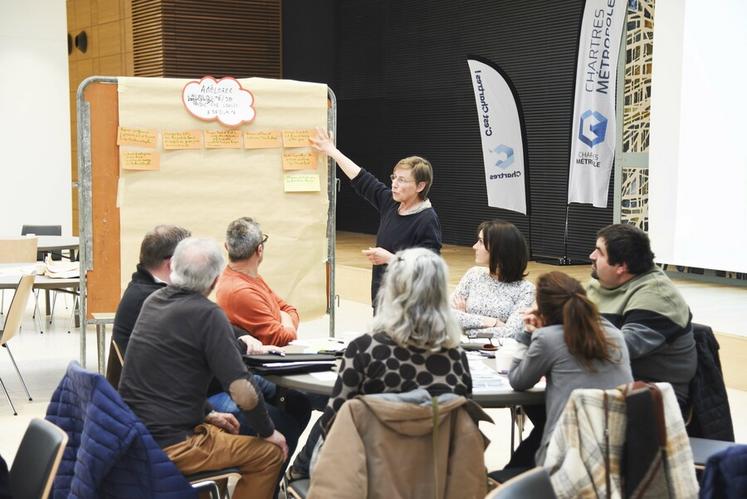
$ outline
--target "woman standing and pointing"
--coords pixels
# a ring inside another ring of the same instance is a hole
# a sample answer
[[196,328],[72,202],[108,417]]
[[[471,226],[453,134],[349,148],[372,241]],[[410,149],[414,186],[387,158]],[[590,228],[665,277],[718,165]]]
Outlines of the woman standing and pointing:
[[414,247],[423,247],[440,254],[441,245],[441,229],[439,219],[428,198],[428,193],[433,183],[433,170],[431,165],[426,159],[416,156],[407,157],[399,161],[394,167],[391,176],[391,188],[380,181],[372,174],[360,167],[338,150],[325,130],[317,128],[316,136],[310,139],[314,148],[334,159],[346,176],[351,180],[351,184],[356,193],[368,201],[379,213],[380,221],[376,239],[376,246],[362,251],[373,265],[372,273],[371,294],[372,303],[376,304],[376,297],[386,266],[397,251]]

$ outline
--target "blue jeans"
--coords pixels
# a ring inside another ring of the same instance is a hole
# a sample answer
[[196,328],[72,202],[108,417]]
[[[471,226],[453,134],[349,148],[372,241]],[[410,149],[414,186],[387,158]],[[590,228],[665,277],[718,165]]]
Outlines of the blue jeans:
[[[309,421],[311,412],[311,405],[305,395],[294,390],[288,390],[281,394],[276,385],[259,376],[254,376],[255,381],[262,391],[268,413],[278,431],[284,435],[289,449],[289,456],[293,454],[297,446],[299,437],[303,432]],[[208,400],[216,412],[224,412],[233,414],[240,423],[240,435],[256,436],[256,432],[250,426],[244,414],[226,392],[222,392],[209,397]]]

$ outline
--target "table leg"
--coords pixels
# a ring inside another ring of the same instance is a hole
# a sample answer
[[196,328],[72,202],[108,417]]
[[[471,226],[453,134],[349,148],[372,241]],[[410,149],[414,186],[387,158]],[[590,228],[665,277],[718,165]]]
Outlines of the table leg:
[[515,430],[514,425],[516,414],[516,408],[517,407],[514,406],[510,407],[511,419],[511,424],[510,422],[511,427],[510,442],[510,453],[513,454],[514,450],[514,444]]
[[50,291],[47,289],[44,290],[45,300],[45,308],[47,323],[51,325],[51,310],[50,295]]
[[97,338],[97,345],[98,367],[98,371],[100,374],[104,374],[105,366],[105,358],[104,360],[105,352],[106,324],[96,324]]

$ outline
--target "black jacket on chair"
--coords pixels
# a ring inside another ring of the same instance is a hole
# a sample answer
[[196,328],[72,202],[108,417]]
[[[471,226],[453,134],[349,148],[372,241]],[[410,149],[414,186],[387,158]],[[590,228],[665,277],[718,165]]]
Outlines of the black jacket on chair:
[[693,323],[693,328],[697,353],[697,368],[696,373],[690,385],[690,406],[692,413],[692,418],[687,427],[687,432],[690,437],[695,437],[734,442],[735,438],[726,388],[724,383],[721,365],[718,351],[720,347],[711,327]]

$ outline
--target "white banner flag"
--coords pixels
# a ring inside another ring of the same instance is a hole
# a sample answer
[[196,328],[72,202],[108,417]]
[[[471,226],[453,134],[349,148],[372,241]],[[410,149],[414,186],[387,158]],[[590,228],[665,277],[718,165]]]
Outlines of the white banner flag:
[[626,0],[586,0],[579,42],[576,79],[576,87],[570,161],[568,202],[591,203],[596,207],[606,208],[610,175],[612,168],[616,143],[615,96],[618,55],[627,5]]
[[510,210],[526,214],[525,169],[525,161],[522,129],[517,100],[505,76],[492,66],[474,59],[468,59],[475,96],[482,142],[486,186],[489,206]]

